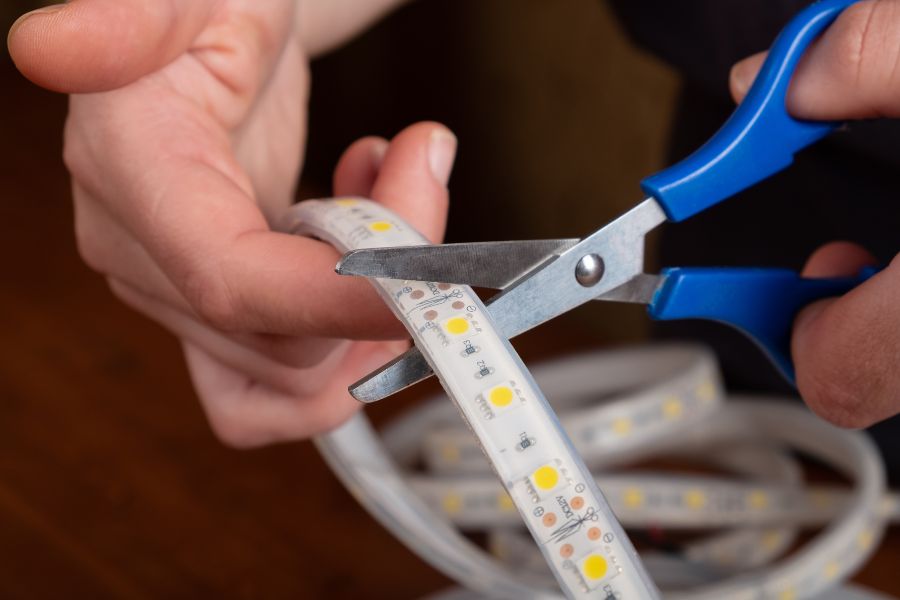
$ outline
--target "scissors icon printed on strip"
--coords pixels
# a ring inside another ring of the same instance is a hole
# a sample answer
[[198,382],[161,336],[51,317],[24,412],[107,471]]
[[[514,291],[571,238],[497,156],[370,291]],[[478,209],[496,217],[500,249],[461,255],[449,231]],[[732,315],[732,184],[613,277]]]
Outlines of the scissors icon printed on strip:
[[[796,119],[786,112],[786,95],[794,70],[808,46],[855,0],[820,0],[800,12],[780,33],[747,96],[718,132],[688,158],[643,180],[640,185],[648,197],[610,223],[585,238],[453,244],[357,250],[346,254],[336,268],[339,274],[422,281],[441,281],[503,290],[488,302],[488,309],[500,332],[509,339],[590,300],[645,303],[651,317],[658,320],[705,319],[729,324],[753,339],[790,382],[795,378],[790,352],[791,327],[796,314],[812,301],[845,293],[868,279],[875,270],[867,269],[856,277],[823,279],[802,278],[792,270],[772,268],[671,267],[656,274],[643,273],[644,237],[663,222],[681,222],[788,167],[796,153],[831,133],[840,123]],[[376,401],[431,375],[430,367],[415,347],[349,388],[353,396],[364,402]]]

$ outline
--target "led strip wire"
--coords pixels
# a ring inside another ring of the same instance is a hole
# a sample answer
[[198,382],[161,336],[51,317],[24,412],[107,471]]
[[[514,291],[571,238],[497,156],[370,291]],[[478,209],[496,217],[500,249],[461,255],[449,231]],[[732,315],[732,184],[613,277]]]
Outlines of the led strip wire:
[[[561,589],[572,598],[659,598],[658,593],[634,549],[531,376],[507,340],[497,333],[486,309],[470,287],[432,282],[377,280],[373,284],[406,327],[475,436],[490,464],[541,550]],[[332,201],[307,201],[292,208],[288,231],[311,235],[330,242],[341,251],[363,248],[426,244],[426,240],[386,208],[364,199],[349,198]]]
[[[883,466],[865,435],[834,429],[795,406],[762,398],[745,398],[726,402],[712,356],[693,347],[662,347],[583,356],[550,363],[534,371],[542,388],[549,390],[577,449],[594,469],[623,522],[639,528],[655,525],[714,532],[684,547],[680,556],[650,552],[644,557],[658,583],[674,591],[665,598],[776,598],[780,600],[813,597],[850,575],[876,546],[887,519],[899,513],[897,497],[884,495]],[[387,528],[430,563],[483,597],[557,598],[549,572],[569,597],[634,598],[655,597],[656,591],[615,517],[532,379],[505,339],[498,338],[482,305],[468,287],[380,280],[375,285],[408,328],[450,396],[425,403],[385,428],[383,442],[362,413],[316,442],[323,455],[351,492]],[[284,229],[324,239],[342,249],[427,243],[401,220],[377,204],[359,199],[305,202],[291,209]],[[662,473],[620,474],[610,469],[655,455],[686,457],[741,478],[704,475],[676,479]],[[801,487],[800,469],[789,449],[799,450],[830,464],[857,484],[851,489]],[[796,528],[831,522],[813,541],[775,565],[769,564],[790,548]],[[491,557],[459,533],[456,526],[484,529],[500,560]],[[522,519],[536,540],[539,552],[515,531]],[[419,460],[432,475],[403,473]],[[595,556],[603,560],[607,571],[598,575]],[[477,438],[459,426],[459,413]]]

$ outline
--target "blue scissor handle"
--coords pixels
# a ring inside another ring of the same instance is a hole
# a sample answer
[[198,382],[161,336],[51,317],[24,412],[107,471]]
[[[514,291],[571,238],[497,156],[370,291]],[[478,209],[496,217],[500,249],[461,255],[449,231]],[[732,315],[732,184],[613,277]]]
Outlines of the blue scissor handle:
[[790,382],[794,383],[794,371],[790,350],[790,340],[793,321],[800,310],[816,300],[841,295],[861,284],[878,271],[873,268],[866,268],[855,277],[821,279],[803,278],[796,272],[786,269],[764,268],[745,268],[677,267],[662,270],[663,281],[647,308],[651,317],[657,320],[670,320],[696,318],[726,323],[738,329],[755,341]]
[[840,123],[800,120],[789,115],[786,108],[786,96],[793,72],[809,44],[833,22],[842,11],[858,0],[820,0],[804,9],[784,28],[775,41],[764,64],[744,100],[721,128],[709,141],[687,158],[641,182],[643,191],[657,200],[671,221],[684,220],[784,169],[792,163],[794,154],[822,138],[835,129]]

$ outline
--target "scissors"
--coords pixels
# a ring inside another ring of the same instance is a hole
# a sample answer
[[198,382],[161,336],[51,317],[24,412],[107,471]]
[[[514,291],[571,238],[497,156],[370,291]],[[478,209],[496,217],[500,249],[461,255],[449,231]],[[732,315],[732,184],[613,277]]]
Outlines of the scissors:
[[[499,331],[509,339],[590,300],[643,303],[655,320],[704,319],[727,323],[752,338],[789,382],[795,382],[790,352],[791,327],[797,313],[812,301],[845,293],[868,279],[875,271],[868,268],[855,277],[819,279],[803,278],[793,270],[773,268],[670,267],[657,274],[643,273],[645,235],[665,221],[681,222],[788,167],[793,161],[794,154],[833,132],[841,123],[796,119],[788,114],[785,101],[792,74],[806,49],[854,0],[821,0],[805,8],[781,31],[747,96],[715,135],[686,159],[641,181],[646,199],[584,239],[531,240],[367,249],[348,252],[335,267],[339,274],[422,281],[440,281],[502,290],[486,304]],[[415,347],[350,387],[351,394],[360,401],[373,402],[432,375],[429,365]]]

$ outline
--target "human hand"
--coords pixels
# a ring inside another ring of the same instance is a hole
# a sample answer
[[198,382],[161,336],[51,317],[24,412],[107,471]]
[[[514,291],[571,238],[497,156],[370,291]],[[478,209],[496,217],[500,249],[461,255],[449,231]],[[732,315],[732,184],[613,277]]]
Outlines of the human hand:
[[[309,436],[336,426],[356,409],[345,387],[405,348],[404,330],[366,282],[337,276],[333,271],[338,255],[322,242],[274,232],[268,226],[291,204],[303,157],[309,54],[340,41],[397,0],[169,0],[77,0],[20,18],[9,34],[10,53],[24,75],[47,88],[72,94],[65,136],[65,161],[72,174],[78,248],[86,263],[106,276],[115,295],[181,337],[191,377],[214,430],[227,444],[249,446]],[[455,138],[439,124],[423,123],[405,130],[392,141],[367,137],[348,148],[333,176],[335,195],[362,195],[383,201],[436,242],[442,236],[447,202],[446,184],[455,154]],[[340,338],[382,340],[351,343]]]
[[[900,294],[900,261],[896,257],[888,267],[843,297],[820,301],[806,308],[795,321],[792,342],[792,350],[800,393],[809,406],[819,415],[836,424],[847,427],[865,427],[900,412],[900,370],[896,367],[900,352],[900,305],[896,300]],[[787,102],[789,112],[798,118],[834,120],[900,116],[900,0],[866,0],[848,8],[810,49],[799,65],[789,91]],[[810,257],[803,272],[806,277],[825,277],[855,275],[865,266],[875,264],[875,258],[854,243],[836,242],[822,247]],[[746,94],[765,58],[764,52],[737,63],[732,69],[730,83],[732,94],[738,102]]]

